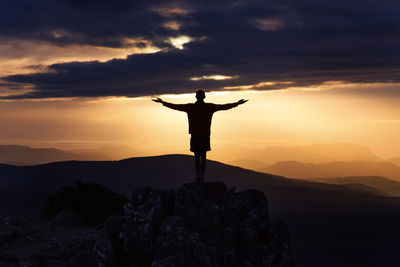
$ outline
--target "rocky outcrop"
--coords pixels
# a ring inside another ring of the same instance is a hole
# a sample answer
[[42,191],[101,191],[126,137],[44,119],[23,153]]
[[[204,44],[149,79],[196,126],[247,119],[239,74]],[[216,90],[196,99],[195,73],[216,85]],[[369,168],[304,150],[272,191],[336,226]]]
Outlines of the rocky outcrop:
[[267,198],[260,191],[248,190],[237,192],[233,189],[228,190],[225,184],[220,182],[186,184],[175,190],[161,190],[148,187],[136,188],[129,202],[124,205],[125,215],[112,215],[103,223],[93,227],[84,226],[77,216],[70,210],[63,211],[56,216],[54,220],[28,220],[12,217],[4,218],[0,223],[0,266],[139,266],[289,266],[293,266],[293,259],[290,252],[289,234],[283,222],[270,223]]
[[293,266],[293,261],[290,251],[288,231],[282,222],[274,224],[269,223],[268,200],[262,192],[254,190],[247,190],[234,193],[234,189],[228,190],[225,184],[220,181],[210,183],[196,183],[186,184],[174,191],[170,190],[160,190],[144,187],[135,190],[129,203],[125,206],[126,222],[120,232],[120,238],[123,239],[126,261],[132,263],[136,266]]

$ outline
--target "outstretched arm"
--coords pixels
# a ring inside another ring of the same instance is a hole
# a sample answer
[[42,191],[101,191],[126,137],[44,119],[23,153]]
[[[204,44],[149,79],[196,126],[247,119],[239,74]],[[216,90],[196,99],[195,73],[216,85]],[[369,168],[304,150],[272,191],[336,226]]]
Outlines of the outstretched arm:
[[186,105],[184,104],[175,104],[164,101],[162,99],[158,98],[156,99],[152,99],[152,101],[163,104],[163,106],[165,106],[172,109],[182,111],[186,111]]
[[238,106],[239,105],[246,103],[249,100],[247,100],[242,99],[234,103],[223,104],[221,105],[217,105],[217,111],[220,110],[227,110]]

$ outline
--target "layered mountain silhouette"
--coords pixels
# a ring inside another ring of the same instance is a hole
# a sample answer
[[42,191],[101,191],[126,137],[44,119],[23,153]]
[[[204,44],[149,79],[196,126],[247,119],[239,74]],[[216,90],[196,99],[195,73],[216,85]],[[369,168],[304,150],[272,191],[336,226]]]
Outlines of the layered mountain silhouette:
[[[301,146],[286,147],[280,146],[270,146],[263,149],[255,149],[239,147],[230,147],[220,155],[218,151],[213,151],[213,155],[222,159],[230,165],[238,166],[250,169],[259,170],[270,164],[280,161],[293,161],[318,163],[334,161],[352,161],[356,160],[369,161],[381,161],[381,159],[373,154],[369,149],[363,146],[351,144],[320,144]],[[28,165],[41,164],[60,161],[77,160],[115,160],[136,156],[144,155],[144,153],[125,145],[106,145],[98,148],[84,149],[63,150],[54,148],[33,148],[28,146],[14,145],[0,145],[0,163],[18,165]],[[400,160],[395,158],[392,162],[400,164]]]
[[[400,237],[400,199],[376,195],[363,189],[345,186],[290,179],[279,176],[257,172],[227,165],[209,160],[206,176],[206,181],[222,181],[229,187],[235,187],[239,190],[258,189],[268,196],[271,217],[281,217],[287,224],[292,235],[293,252],[298,266],[373,266],[400,266],[400,260],[397,256],[398,241]],[[176,188],[194,179],[193,166],[193,157],[184,155],[168,155],[155,157],[135,158],[118,161],[92,162],[82,162],[76,161],[52,163],[34,166],[22,166],[0,165],[1,182],[0,187],[0,210],[4,213],[16,213],[36,216],[45,206],[45,197],[66,185],[70,185],[79,180],[98,183],[126,196],[130,196],[133,188],[140,186],[150,186],[156,189]]]
[[[102,156],[103,155],[107,155],[107,157],[103,157],[102,160],[118,160],[127,158],[142,156],[145,154],[145,153],[130,146],[122,144],[106,144],[102,145],[99,145],[99,146],[95,148],[77,149],[67,150],[70,152],[80,155],[98,155]],[[90,159],[93,160],[97,160],[95,159]]]
[[10,164],[17,165],[29,165],[40,164],[58,161],[77,160],[110,160],[110,157],[105,155],[94,153],[85,153],[79,154],[61,150],[53,148],[33,148],[28,146],[12,145],[0,145],[0,163]]
[[400,181],[400,167],[392,163],[388,162],[355,161],[347,162],[332,162],[316,164],[317,163],[305,163],[293,161],[286,161],[282,162],[278,162],[261,170],[264,172],[294,178],[321,178],[334,177],[357,176],[383,176],[393,180]]
[[337,161],[382,161],[382,159],[378,157],[367,147],[359,145],[344,143],[335,143],[333,144],[318,144],[286,147],[282,146],[269,146],[264,149],[256,149],[235,147],[229,148],[223,154],[219,155],[218,152],[213,152],[217,156],[230,164],[252,169],[260,169],[264,167],[254,163],[256,162],[264,162],[266,166],[281,161],[292,161],[318,163],[323,163]]
[[400,166],[400,157],[397,157],[395,158],[390,159],[387,161],[397,165],[398,166]]
[[[105,186],[117,192],[128,196],[131,188],[136,186],[169,187],[175,187],[192,180],[194,176],[192,157],[185,155],[168,155],[153,157],[134,158],[118,161],[74,161],[58,162],[32,166],[26,166],[0,165],[1,186],[0,193],[6,195],[13,192],[27,196],[31,194],[36,198],[32,204],[40,202],[40,195],[45,196],[64,185],[72,184],[77,180],[95,182]],[[266,192],[276,204],[275,209],[298,197],[312,205],[315,199],[302,191],[310,191],[316,194],[321,194],[321,201],[334,202],[340,201],[340,198],[334,200],[326,198],[322,192],[343,195],[365,195],[364,191],[350,189],[343,186],[329,185],[299,180],[287,179],[283,177],[269,174],[265,174],[227,165],[213,161],[208,162],[207,173],[210,180],[220,180],[240,189],[252,188],[260,188]],[[33,212],[35,210],[25,204],[21,207]]]
[[248,159],[236,159],[238,160],[234,160],[227,163],[230,165],[237,166],[253,170],[259,170],[265,168],[266,163],[260,160]]

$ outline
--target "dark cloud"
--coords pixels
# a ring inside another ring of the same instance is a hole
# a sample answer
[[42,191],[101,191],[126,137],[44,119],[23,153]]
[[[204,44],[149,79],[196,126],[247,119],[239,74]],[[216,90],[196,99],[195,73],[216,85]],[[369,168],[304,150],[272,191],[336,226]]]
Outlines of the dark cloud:
[[[214,90],[268,81],[293,81],[292,86],[304,86],[322,83],[331,80],[339,80],[358,83],[379,82],[399,82],[400,66],[400,15],[400,3],[388,0],[345,1],[341,0],[328,3],[314,0],[288,1],[180,1],[169,4],[169,8],[183,7],[191,11],[187,14],[176,12],[170,16],[154,11],[164,6],[162,1],[113,1],[112,5],[98,1],[40,1],[34,2],[30,1],[22,2],[30,7],[22,12],[14,2],[8,2],[9,15],[0,19],[10,24],[0,23],[0,34],[7,37],[35,38],[65,45],[72,43],[82,43],[115,47],[123,45],[123,38],[143,38],[164,49],[158,53],[130,56],[125,60],[112,60],[104,63],[96,62],[77,62],[51,65],[48,72],[26,75],[16,75],[5,77],[5,81],[35,85],[36,90],[28,94],[13,97],[27,98],[85,96],[131,96],[191,92],[198,87]],[[182,50],[174,49],[167,41],[168,37],[186,35],[195,39]],[[229,80],[207,80],[193,81],[189,78],[214,74],[236,77]],[[180,30],[172,30],[161,26],[166,22],[173,19],[181,24]],[[278,89],[289,85],[281,84],[258,87],[258,89]],[[58,29],[61,35],[56,38],[53,31]],[[13,19],[16,23],[11,25]]]
[[162,16],[151,10],[151,7],[158,5],[159,0],[149,0],[144,4],[145,1],[129,1],[125,0],[105,1],[92,1],[86,0],[82,1],[68,0],[20,0],[16,1],[12,0],[5,0],[0,2],[0,36],[18,38],[46,41],[59,45],[78,44],[84,44],[105,46],[112,47],[120,47],[125,45],[124,38],[135,38],[139,37],[151,39],[161,38],[171,33],[161,26],[166,19]]

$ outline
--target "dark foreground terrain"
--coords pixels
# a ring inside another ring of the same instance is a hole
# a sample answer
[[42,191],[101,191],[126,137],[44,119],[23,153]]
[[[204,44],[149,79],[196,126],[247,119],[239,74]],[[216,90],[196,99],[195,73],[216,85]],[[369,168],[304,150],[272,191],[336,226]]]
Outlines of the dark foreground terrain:
[[[46,267],[52,266],[89,267],[105,266],[110,267],[156,267],[169,266],[184,267],[189,266],[198,267],[209,266],[232,267],[252,266],[269,267],[289,267],[294,266],[293,256],[290,250],[290,241],[288,228],[280,221],[270,223],[267,198],[262,192],[255,190],[247,190],[236,192],[221,182],[188,183],[175,190],[170,189],[160,190],[149,187],[140,187],[135,190],[129,200],[106,189],[97,184],[79,182],[76,187],[64,188],[49,201],[44,218],[40,220],[27,220],[9,217],[0,221],[0,266],[15,267],[19,266]],[[103,211],[99,208],[98,212],[109,216],[93,218],[86,216],[98,207],[107,208],[107,204],[101,200],[106,199],[124,208],[120,211],[114,210]],[[49,214],[56,209],[60,211],[56,214]],[[122,205],[119,200],[125,200]]]
[[[223,181],[229,187],[235,186],[237,190],[250,189],[258,189],[265,193],[269,201],[270,214],[272,218],[282,218],[287,225],[291,234],[294,257],[298,266],[400,266],[400,260],[398,256],[400,235],[400,198],[377,196],[365,191],[337,185],[332,185],[288,179],[282,177],[260,173],[211,161],[207,168],[207,181]],[[113,162],[61,162],[35,166],[24,166],[18,167],[7,165],[0,165],[1,187],[0,191],[1,201],[0,208],[3,213],[9,213],[36,216],[44,209],[46,196],[57,191],[62,186],[72,184],[77,180],[96,182],[129,197],[135,188],[144,185],[162,189],[178,187],[193,180],[193,157],[182,155],[169,155],[156,157],[136,158]]]

